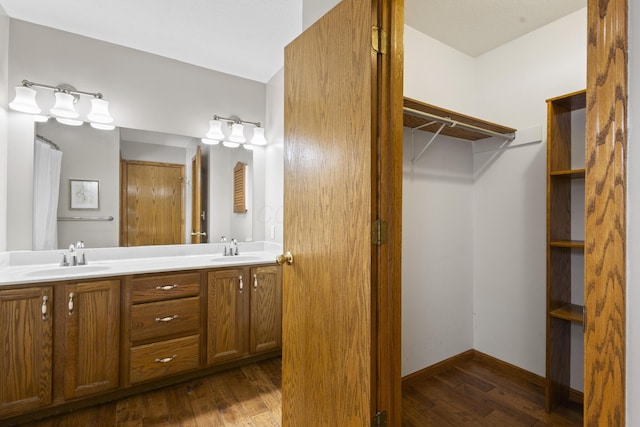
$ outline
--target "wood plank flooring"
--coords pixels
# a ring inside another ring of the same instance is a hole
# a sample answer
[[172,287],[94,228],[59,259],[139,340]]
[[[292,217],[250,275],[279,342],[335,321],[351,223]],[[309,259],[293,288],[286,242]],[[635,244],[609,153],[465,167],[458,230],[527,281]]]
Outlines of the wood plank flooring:
[[[26,427],[102,427],[179,426],[190,427],[233,426],[264,427],[281,425],[281,359],[276,358],[146,393],[22,425]],[[544,392],[539,386],[518,378],[511,377],[486,360],[474,359],[463,361],[432,376],[419,375],[403,383],[403,427],[490,426],[498,427],[533,426],[582,426],[582,406],[573,404],[548,415],[544,409]]]

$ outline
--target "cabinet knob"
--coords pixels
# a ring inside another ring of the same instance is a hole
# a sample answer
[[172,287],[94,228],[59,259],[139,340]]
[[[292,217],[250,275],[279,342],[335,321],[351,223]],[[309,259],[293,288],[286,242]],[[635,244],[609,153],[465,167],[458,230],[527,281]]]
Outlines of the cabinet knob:
[[284,254],[280,254],[276,256],[276,262],[281,265],[282,265],[286,263],[288,265],[292,265],[294,260],[291,252],[288,251]]

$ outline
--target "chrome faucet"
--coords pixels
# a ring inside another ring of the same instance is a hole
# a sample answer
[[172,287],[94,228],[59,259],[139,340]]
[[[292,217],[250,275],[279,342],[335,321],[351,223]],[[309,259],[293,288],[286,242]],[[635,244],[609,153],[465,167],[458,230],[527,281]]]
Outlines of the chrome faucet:
[[231,241],[230,255],[239,255],[239,249],[237,240],[234,238],[232,238]]
[[227,240],[225,236],[221,236],[221,238],[220,242],[223,243],[223,256],[228,256],[228,252],[227,243],[226,245]]
[[77,241],[75,245],[71,244],[69,247],[69,258],[67,258],[67,254],[63,252],[63,259],[60,266],[70,266],[87,265],[86,255],[84,251],[81,254],[81,260],[78,259],[78,255],[77,249],[84,249],[84,241]]
[[[81,253],[81,258],[78,260],[76,257],[77,263],[76,265],[87,265],[88,263],[86,259],[86,252],[83,250]],[[76,246],[76,251],[78,251],[78,249],[84,249],[85,246],[84,241],[77,241]]]

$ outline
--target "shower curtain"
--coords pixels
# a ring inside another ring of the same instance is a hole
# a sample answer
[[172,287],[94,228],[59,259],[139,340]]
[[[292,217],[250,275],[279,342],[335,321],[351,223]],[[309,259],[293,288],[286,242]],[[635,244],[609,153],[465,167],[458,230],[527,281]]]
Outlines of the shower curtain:
[[34,168],[33,233],[33,250],[45,250],[58,249],[57,234],[57,216],[62,155],[61,151],[54,148],[49,144],[35,139]]

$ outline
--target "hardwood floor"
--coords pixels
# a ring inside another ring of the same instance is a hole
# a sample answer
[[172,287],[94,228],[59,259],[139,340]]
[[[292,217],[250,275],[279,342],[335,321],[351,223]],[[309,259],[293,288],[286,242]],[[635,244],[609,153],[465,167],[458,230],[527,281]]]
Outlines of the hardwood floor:
[[[76,427],[201,426],[253,426],[257,427],[280,426],[281,414],[281,360],[276,358],[146,393],[23,425],[29,427]],[[540,386],[519,378],[514,378],[486,360],[476,358],[462,361],[434,375],[419,375],[403,382],[403,408],[402,425],[406,427],[487,426],[501,427],[530,426],[582,426],[582,408],[579,404],[562,408],[550,415],[544,411],[544,394]]]

